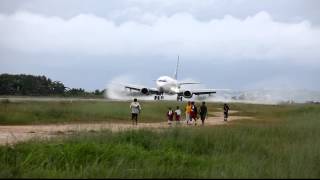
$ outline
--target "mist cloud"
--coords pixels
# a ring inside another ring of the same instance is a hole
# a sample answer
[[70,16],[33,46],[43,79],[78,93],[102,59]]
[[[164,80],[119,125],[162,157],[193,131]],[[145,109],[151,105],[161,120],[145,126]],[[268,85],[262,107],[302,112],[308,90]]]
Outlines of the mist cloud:
[[142,14],[139,21],[126,21],[120,24],[116,24],[113,20],[100,17],[90,14],[80,14],[69,19],[26,12],[19,12],[9,15],[0,14],[0,48],[31,53],[46,52],[91,55],[121,55],[125,56],[140,55],[157,55],[176,56],[178,52],[184,56],[197,58],[205,56],[210,59],[233,61],[238,60],[265,60],[284,61],[319,62],[320,54],[320,29],[316,26],[311,26],[310,21],[301,21],[297,23],[276,22],[269,13],[263,11],[244,19],[240,19],[227,15],[220,19],[212,19],[208,21],[199,21],[188,13],[177,13],[171,16],[157,16],[153,14]]

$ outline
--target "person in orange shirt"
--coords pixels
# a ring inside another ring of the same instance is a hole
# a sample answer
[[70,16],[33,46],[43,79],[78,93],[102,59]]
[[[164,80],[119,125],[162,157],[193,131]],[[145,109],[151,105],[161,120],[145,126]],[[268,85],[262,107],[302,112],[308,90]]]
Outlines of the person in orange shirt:
[[185,109],[186,111],[185,110],[186,115],[186,119],[188,125],[190,121],[191,116],[190,118],[191,108],[191,103],[189,100],[188,103]]

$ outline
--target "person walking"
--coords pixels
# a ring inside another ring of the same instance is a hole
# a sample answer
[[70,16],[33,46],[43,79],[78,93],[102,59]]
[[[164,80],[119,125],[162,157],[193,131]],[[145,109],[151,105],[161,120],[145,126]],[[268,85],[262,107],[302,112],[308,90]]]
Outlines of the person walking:
[[180,124],[181,111],[179,107],[180,106],[177,106],[174,115],[175,113],[175,118],[176,124]]
[[190,115],[191,123],[194,119],[194,124],[197,125],[197,121],[196,123],[198,116],[197,118],[198,112],[197,107],[193,101],[191,103],[191,111]]
[[171,107],[169,107],[169,109],[167,113],[168,123],[170,125],[171,125],[173,121],[174,113]]
[[204,101],[203,103],[202,101],[202,104],[200,108],[200,112],[199,112],[202,123],[202,125],[204,125],[204,121],[205,121],[207,114],[207,108]]
[[138,120],[138,116],[141,110],[142,109],[140,104],[139,103],[136,98],[135,98],[133,102],[130,104],[131,114],[132,114],[131,118],[133,125],[135,124],[137,125]]
[[229,107],[225,102],[223,109],[224,109],[224,121],[227,121],[228,117],[228,112],[230,108]]
[[189,100],[185,109],[186,119],[187,124],[189,124],[189,123],[191,119],[190,115],[191,111],[191,103]]

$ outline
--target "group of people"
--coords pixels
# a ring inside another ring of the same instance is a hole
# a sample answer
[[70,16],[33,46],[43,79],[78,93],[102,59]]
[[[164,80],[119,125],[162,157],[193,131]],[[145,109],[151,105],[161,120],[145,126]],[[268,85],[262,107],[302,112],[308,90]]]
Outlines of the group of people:
[[[207,107],[205,104],[205,102],[203,102],[198,111],[198,108],[194,102],[191,102],[189,101],[186,106],[185,109],[185,113],[186,117],[185,119],[187,124],[190,125],[194,122],[195,126],[197,123],[198,115],[200,115],[200,118],[202,122],[202,125],[204,125],[204,122],[207,116]],[[180,120],[181,112],[179,108],[178,106],[174,114],[176,118],[175,119],[177,123],[180,123]],[[173,116],[171,108],[169,108],[169,110],[167,114],[168,118],[168,124],[172,124],[173,118]]]
[[[205,121],[207,117],[208,110],[205,102],[202,102],[202,104],[199,108],[199,110],[194,101],[190,102],[189,100],[185,108],[185,113],[186,117],[185,119],[187,124],[190,125],[192,124],[197,125],[197,120],[200,115],[200,119],[202,123],[203,126]],[[175,120],[176,124],[180,124],[181,120],[182,113],[180,108],[178,105],[174,111],[170,106],[166,114],[168,121],[168,125],[172,125]],[[131,117],[133,124],[137,124],[138,120],[138,116],[141,111],[141,106],[137,100],[136,97],[133,102],[130,105],[132,117]],[[224,121],[227,121],[228,116],[229,106],[226,104],[224,104]]]
[[181,115],[181,111],[179,106],[177,106],[175,111],[174,112],[170,106],[169,109],[166,114],[168,119],[168,123],[170,126],[173,122],[174,119],[177,123],[180,123]]

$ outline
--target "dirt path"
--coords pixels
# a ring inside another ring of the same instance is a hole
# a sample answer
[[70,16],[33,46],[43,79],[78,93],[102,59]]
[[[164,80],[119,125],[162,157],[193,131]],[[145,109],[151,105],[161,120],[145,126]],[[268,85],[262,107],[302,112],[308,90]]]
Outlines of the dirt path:
[[[0,145],[13,144],[21,141],[25,141],[34,138],[48,138],[57,136],[62,135],[66,135],[71,134],[78,131],[97,131],[105,129],[108,129],[114,132],[119,131],[130,129],[155,128],[168,128],[169,126],[167,122],[153,123],[140,123],[136,126],[131,124],[117,123],[112,123],[104,122],[102,123],[92,123],[70,124],[61,124],[39,125],[24,125],[4,126],[0,126]],[[230,120],[231,121],[242,119],[250,119],[253,117],[235,116],[231,116],[238,111],[230,111],[230,116],[227,123],[223,121],[223,112],[217,112],[210,114],[215,116],[213,117],[208,117],[205,122],[206,126],[227,124]],[[191,125],[187,125],[185,121],[181,121],[180,126],[193,126]],[[196,122],[200,125],[201,123],[201,119]],[[170,126],[176,126],[174,124]]]

